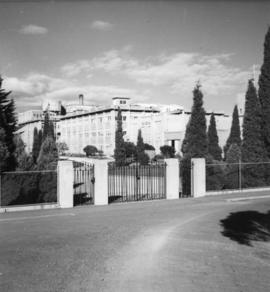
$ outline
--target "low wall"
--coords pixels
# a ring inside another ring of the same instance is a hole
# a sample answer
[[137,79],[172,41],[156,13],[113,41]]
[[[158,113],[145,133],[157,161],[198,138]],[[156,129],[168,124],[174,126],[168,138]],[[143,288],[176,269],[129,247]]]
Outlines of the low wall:
[[1,207],[0,209],[0,213],[14,212],[21,211],[25,211],[42,210],[53,209],[60,208],[59,204],[51,203],[47,204],[42,204],[26,205],[7,207]]
[[241,189],[228,190],[212,191],[208,191],[206,192],[206,196],[221,195],[229,194],[240,193],[255,192],[266,191],[270,191],[270,187],[262,187],[260,188],[251,188]]

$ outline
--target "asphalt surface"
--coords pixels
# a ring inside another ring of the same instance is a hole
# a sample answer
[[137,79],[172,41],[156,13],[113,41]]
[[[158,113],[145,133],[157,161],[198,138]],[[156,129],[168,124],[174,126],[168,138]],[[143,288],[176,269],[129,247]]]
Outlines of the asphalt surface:
[[[270,233],[269,222],[270,198],[256,198],[252,200],[231,201],[227,199],[239,197],[235,194],[230,196],[212,197],[197,199],[183,199],[171,201],[158,201],[118,204],[101,207],[80,207],[72,209],[24,212],[0,214],[0,291],[151,291],[259,291],[270,291]],[[263,194],[244,194],[244,196],[255,196]]]

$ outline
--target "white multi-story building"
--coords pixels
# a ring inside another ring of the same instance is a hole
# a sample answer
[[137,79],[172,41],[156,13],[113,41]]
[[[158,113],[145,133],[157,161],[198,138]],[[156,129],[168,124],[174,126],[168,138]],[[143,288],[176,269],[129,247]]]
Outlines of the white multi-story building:
[[[183,107],[176,105],[138,104],[131,103],[130,98],[124,97],[113,97],[111,105],[106,106],[84,105],[83,96],[79,95],[79,104],[66,105],[66,115],[60,115],[60,111],[61,103],[56,103],[52,108],[51,117],[55,122],[55,131],[58,140],[67,144],[70,153],[84,153],[83,148],[88,145],[94,145],[106,155],[113,155],[115,144],[115,132],[117,125],[117,118],[118,108],[121,108],[122,118],[122,124],[124,135],[124,140],[136,143],[139,129],[141,129],[144,142],[154,146],[158,154],[161,145],[171,145],[175,147],[176,152],[180,152],[182,142],[184,138],[186,126],[190,116],[190,112],[185,112]],[[30,111],[19,115],[20,132],[23,139],[27,146],[27,151],[31,152],[33,141],[33,136],[34,126],[41,130],[43,122],[43,111]],[[231,123],[231,117],[222,113],[215,113],[217,128],[221,146],[223,146],[229,134]],[[207,113],[207,123],[209,123],[211,113]]]

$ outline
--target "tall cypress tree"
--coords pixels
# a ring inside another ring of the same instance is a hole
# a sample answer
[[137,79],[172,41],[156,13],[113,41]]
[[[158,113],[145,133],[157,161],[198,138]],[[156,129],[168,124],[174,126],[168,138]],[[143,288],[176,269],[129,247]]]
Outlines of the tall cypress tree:
[[39,153],[41,148],[43,137],[43,133],[41,129],[38,131],[38,139],[39,145],[38,143],[38,148],[37,152]]
[[182,151],[184,155],[181,162],[181,166],[180,170],[182,179],[182,196],[189,196],[191,192],[191,158],[196,157],[206,157],[208,153],[207,137],[206,128],[207,128],[206,124],[205,111],[203,107],[203,95],[200,89],[200,85],[198,83],[193,91],[193,103],[191,115],[189,121],[187,125],[185,134],[185,138],[182,145]]
[[221,160],[222,158],[222,151],[219,145],[219,140],[216,127],[216,123],[214,113],[211,114],[210,123],[208,129],[208,134],[207,132],[208,138],[208,151],[211,156],[216,160]]
[[48,111],[46,111],[44,117],[43,132],[43,141],[49,136],[51,131],[50,120]]
[[39,136],[37,128],[35,126],[34,131],[33,138],[32,155],[33,161],[35,164],[39,155],[40,148],[39,141]]
[[232,122],[229,136],[224,147],[224,158],[226,161],[226,154],[229,148],[232,144],[237,144],[240,148],[241,146],[241,136],[239,119],[238,108],[236,104],[233,111]]
[[[252,79],[248,83],[248,88],[246,93],[245,110],[244,118],[243,123],[243,138],[241,150],[242,154],[242,162],[265,162],[267,159],[267,153],[264,142],[263,138],[262,127],[262,120],[261,109],[257,95],[257,92]],[[245,185],[250,186],[259,186],[263,183],[265,174],[265,166],[260,164],[256,165],[245,165],[244,174],[245,181]]]
[[144,142],[142,136],[141,129],[138,130],[137,142],[136,146],[137,152],[136,150],[137,154],[137,158],[138,160],[138,156],[142,153],[144,153]]
[[7,160],[7,170],[14,170],[16,167],[16,159],[14,153],[16,147],[14,141],[14,133],[16,129],[17,119],[16,120],[15,109],[15,105],[13,100],[8,98],[11,92],[7,92],[3,89],[2,88],[2,82],[3,80],[0,75],[0,124],[3,129],[4,129],[5,135],[5,143],[9,153]]
[[124,140],[123,137],[122,120],[122,116],[120,107],[118,108],[117,119],[117,126],[115,134],[115,144],[114,155],[115,161],[117,165],[124,165],[126,161],[126,157]]
[[206,132],[207,127],[206,124],[205,111],[203,107],[203,95],[200,89],[201,86],[198,83],[193,91],[193,104],[190,119],[187,125],[186,129],[185,138],[182,146],[183,152],[188,154],[192,157],[205,157],[208,153],[207,133]]
[[270,27],[269,27],[265,37],[264,46],[264,57],[263,64],[261,68],[261,72],[259,78],[259,88],[258,92],[259,98],[261,104],[262,112],[262,122],[263,136],[265,145],[267,152],[269,158],[270,156]]
[[144,165],[148,163],[149,161],[149,156],[143,151],[145,151],[145,147],[142,135],[141,129],[139,129],[138,132],[137,140],[136,151],[136,160],[140,163]]
[[58,150],[55,142],[53,138],[49,136],[47,136],[47,138],[43,141],[39,154],[37,161],[37,169],[40,170],[55,170],[57,165],[58,155]]

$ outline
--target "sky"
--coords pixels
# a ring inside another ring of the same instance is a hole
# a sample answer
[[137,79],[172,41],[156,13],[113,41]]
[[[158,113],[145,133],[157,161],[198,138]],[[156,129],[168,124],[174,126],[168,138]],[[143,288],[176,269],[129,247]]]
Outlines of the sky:
[[130,97],[133,102],[167,104],[179,104],[189,111],[192,105],[193,91],[195,85],[199,80],[204,97],[204,106],[207,111],[216,111],[231,114],[235,104],[243,106],[248,80],[254,76],[256,84],[263,60],[263,48],[264,38],[270,23],[270,1],[118,1],[0,1],[0,73],[4,79],[2,87],[6,90],[11,90],[18,112],[33,109],[39,109],[43,100],[61,100],[64,104],[76,102],[79,94],[84,94],[86,104],[111,104],[111,97],[120,96]]

